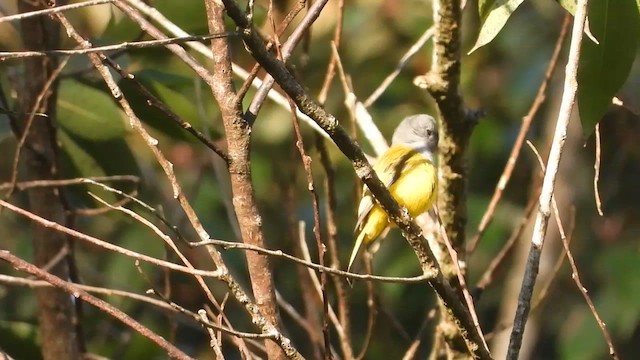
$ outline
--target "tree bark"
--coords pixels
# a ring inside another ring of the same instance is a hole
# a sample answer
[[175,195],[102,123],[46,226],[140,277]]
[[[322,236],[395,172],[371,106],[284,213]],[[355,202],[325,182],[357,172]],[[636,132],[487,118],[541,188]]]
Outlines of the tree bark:
[[[261,217],[258,211],[252,183],[250,155],[251,125],[243,117],[242,104],[238,99],[233,85],[231,63],[227,38],[212,39],[213,67],[212,71],[215,85],[211,88],[215,98],[219,105],[224,125],[228,148],[229,159],[228,163],[233,197],[232,201],[241,231],[243,242],[258,247],[265,248]],[[249,251],[245,253],[247,258],[249,274],[256,303],[267,320],[279,329],[279,314],[276,301],[274,284],[272,276],[272,269],[268,256]],[[214,34],[225,32],[224,19],[224,6],[217,1],[209,0],[206,3],[209,31]],[[269,359],[285,359],[286,355],[276,342],[268,340],[266,346]]]
[[[56,135],[55,124],[56,118],[57,80],[45,89],[57,65],[56,57],[41,57],[22,60],[23,72],[17,85],[18,93],[18,109],[14,128],[18,133],[18,137],[28,130],[23,153],[22,164],[27,180],[52,180],[57,177],[56,156]],[[81,354],[75,326],[75,318],[74,303],[68,294],[51,286],[34,289],[37,301],[39,328],[41,338],[43,358],[47,360],[68,359],[79,359]],[[63,234],[34,224],[33,236],[34,263],[41,268],[47,266],[50,273],[63,279],[69,279],[69,268],[64,256],[59,256],[67,249],[67,240]],[[21,23],[21,32],[24,45],[29,50],[43,51],[58,48],[59,25],[45,16],[24,18]],[[28,191],[29,209],[37,215],[62,224],[66,220],[58,188],[35,188]],[[18,1],[19,12],[39,10],[44,6],[38,2]],[[31,126],[27,128],[27,124],[38,98],[44,90],[42,100],[35,111],[48,116],[34,116]]]

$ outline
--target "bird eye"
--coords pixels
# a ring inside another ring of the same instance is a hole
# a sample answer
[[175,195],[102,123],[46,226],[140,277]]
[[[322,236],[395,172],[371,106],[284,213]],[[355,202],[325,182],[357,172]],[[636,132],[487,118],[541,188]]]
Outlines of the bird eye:
[[427,130],[427,135],[430,136],[432,135],[432,130]]

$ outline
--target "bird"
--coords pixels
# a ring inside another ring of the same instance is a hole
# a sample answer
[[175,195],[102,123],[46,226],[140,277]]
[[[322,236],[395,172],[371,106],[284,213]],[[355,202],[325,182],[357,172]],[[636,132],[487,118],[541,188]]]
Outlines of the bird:
[[[416,114],[404,118],[397,127],[394,132],[391,146],[377,160],[373,168],[381,181],[400,205],[406,208],[411,216],[415,217],[429,210],[435,200],[437,192],[437,151],[439,137],[437,123],[432,116],[425,114]],[[365,248],[372,248],[381,234],[394,225],[365,184],[358,208],[357,219],[354,231],[356,240],[351,254],[347,271],[351,271],[355,261]]]

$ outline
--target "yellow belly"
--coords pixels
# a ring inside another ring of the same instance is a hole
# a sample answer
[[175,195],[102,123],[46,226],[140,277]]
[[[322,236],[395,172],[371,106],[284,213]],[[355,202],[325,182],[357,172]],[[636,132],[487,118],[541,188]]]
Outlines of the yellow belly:
[[[423,213],[429,209],[436,197],[437,181],[437,173],[433,164],[418,153],[417,153],[407,161],[407,165],[402,174],[389,188],[390,193],[400,205],[406,207],[411,216],[415,217]],[[384,230],[388,226],[393,226],[394,224],[390,222],[386,213],[378,204],[375,204],[371,210],[361,230],[364,244],[369,244],[375,240]]]

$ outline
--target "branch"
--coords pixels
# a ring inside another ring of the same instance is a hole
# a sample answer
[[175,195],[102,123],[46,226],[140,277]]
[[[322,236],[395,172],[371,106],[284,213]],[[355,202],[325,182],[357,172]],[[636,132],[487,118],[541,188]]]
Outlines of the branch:
[[127,326],[154,342],[162,348],[166,350],[168,355],[173,358],[180,359],[192,359],[162,337],[138,322],[120,310],[119,310],[108,303],[91,295],[84,290],[65,281],[60,278],[42,270],[39,268],[11,254],[7,251],[0,251],[0,259],[7,262],[17,270],[25,272],[35,276],[66,292],[76,298],[95,306],[104,312],[120,321]]
[[507,360],[517,360],[522,342],[523,335],[531,304],[532,295],[538,272],[541,254],[551,211],[551,203],[556,177],[563,148],[567,134],[567,129],[575,99],[577,88],[577,71],[580,54],[580,48],[587,12],[587,6],[588,0],[578,0],[574,21],[569,55],[565,71],[564,89],[554,136],[549,156],[539,201],[539,206],[532,236],[531,245],[520,292],[507,354]]
[[351,161],[357,175],[369,188],[381,205],[390,216],[391,220],[398,225],[416,253],[424,273],[437,271],[437,278],[429,282],[458,321],[459,325],[467,336],[469,350],[477,356],[486,359],[492,358],[487,349],[482,347],[482,337],[475,329],[469,312],[443,276],[431,250],[427,247],[421,231],[408,214],[406,209],[402,209],[393,198],[386,187],[382,184],[358,145],[339,124],[335,117],[330,114],[311,98],[304,88],[287,69],[285,65],[266,50],[264,42],[236,2],[232,0],[222,0],[229,15],[240,28],[241,34],[246,46],[250,50],[257,61],[271,74],[279,85],[292,99],[301,111],[314,120],[334,141],[338,147]]

